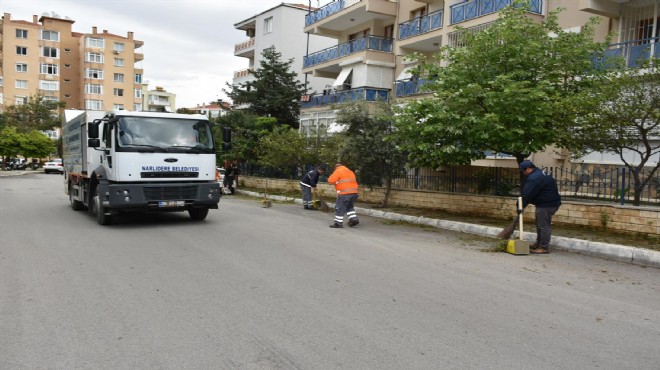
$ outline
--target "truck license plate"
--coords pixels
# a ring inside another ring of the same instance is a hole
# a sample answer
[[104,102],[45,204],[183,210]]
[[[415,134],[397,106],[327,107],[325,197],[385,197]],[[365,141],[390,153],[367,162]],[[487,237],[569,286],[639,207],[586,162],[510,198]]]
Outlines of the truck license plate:
[[185,201],[159,201],[158,205],[160,206],[158,207],[181,207],[185,206]]

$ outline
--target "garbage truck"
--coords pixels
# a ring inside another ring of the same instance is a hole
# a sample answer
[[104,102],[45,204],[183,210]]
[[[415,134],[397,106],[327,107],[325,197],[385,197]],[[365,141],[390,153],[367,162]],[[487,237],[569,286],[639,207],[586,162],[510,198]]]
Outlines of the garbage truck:
[[220,186],[216,179],[216,155],[211,126],[206,116],[199,114],[181,114],[161,112],[139,112],[116,110],[109,112],[68,109],[63,112],[62,125],[62,142],[65,192],[68,196],[73,210],[87,210],[101,226],[111,224],[114,217],[123,213],[146,212],[166,212],[187,211],[192,220],[205,220],[210,209],[217,209],[221,195]]

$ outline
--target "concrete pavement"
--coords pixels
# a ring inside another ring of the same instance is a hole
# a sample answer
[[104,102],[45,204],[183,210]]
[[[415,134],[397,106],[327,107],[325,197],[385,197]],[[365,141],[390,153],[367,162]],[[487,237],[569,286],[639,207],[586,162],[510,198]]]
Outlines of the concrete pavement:
[[[621,245],[570,238],[558,236],[552,236],[552,246],[559,249],[635,264],[660,268],[660,251]],[[414,216],[382,211],[366,208],[356,207],[357,214],[397,221],[403,221],[411,223],[495,238],[502,228],[493,227],[454,221],[435,219],[422,216]],[[302,199],[273,195],[267,195],[268,199],[280,201],[292,201],[296,204],[302,205]],[[265,194],[236,189],[236,193],[263,198]],[[531,243],[535,242],[535,235],[527,232],[523,237]],[[518,238],[518,232],[515,231],[512,238]],[[329,203],[330,207],[334,205]]]

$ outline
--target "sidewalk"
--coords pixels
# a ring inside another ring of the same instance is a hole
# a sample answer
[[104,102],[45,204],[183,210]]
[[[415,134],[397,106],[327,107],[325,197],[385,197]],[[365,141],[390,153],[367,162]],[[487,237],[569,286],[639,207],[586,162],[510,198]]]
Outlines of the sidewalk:
[[[552,236],[552,246],[559,249],[640,265],[660,268],[660,252],[642,248],[584,240],[558,236]],[[422,216],[414,216],[390,212],[385,212],[368,208],[355,207],[358,214],[395,221],[401,221],[438,228],[456,231],[488,237],[497,238],[497,234],[502,230],[501,228],[461,222],[429,218]],[[279,201],[293,202],[302,205],[302,199],[273,195],[267,195],[268,199]],[[265,194],[255,192],[236,189],[236,193],[256,197],[263,198]],[[524,239],[534,243],[536,237],[532,233],[525,233]],[[518,232],[515,231],[512,238],[518,238]],[[330,207],[335,205],[329,203]]]

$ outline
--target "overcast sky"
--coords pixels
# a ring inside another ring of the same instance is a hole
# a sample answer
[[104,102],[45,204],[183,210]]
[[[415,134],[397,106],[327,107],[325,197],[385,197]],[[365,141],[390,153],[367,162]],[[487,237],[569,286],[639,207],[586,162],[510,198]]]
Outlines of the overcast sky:
[[144,70],[143,79],[148,82],[150,91],[158,85],[177,96],[176,108],[194,106],[227,97],[221,92],[227,82],[232,82],[233,72],[248,67],[248,59],[233,56],[234,45],[247,39],[245,32],[233,28],[234,24],[249,18],[282,3],[308,3],[303,0],[284,1],[280,0],[0,0],[0,13],[10,13],[12,19],[32,21],[32,15],[54,12],[63,18],[68,17],[75,21],[72,28],[74,32],[91,33],[93,25],[97,27],[99,32],[106,30],[110,33],[126,37],[129,31],[134,32],[135,39],[143,41],[145,46],[137,50],[144,54],[144,60],[137,65]]

